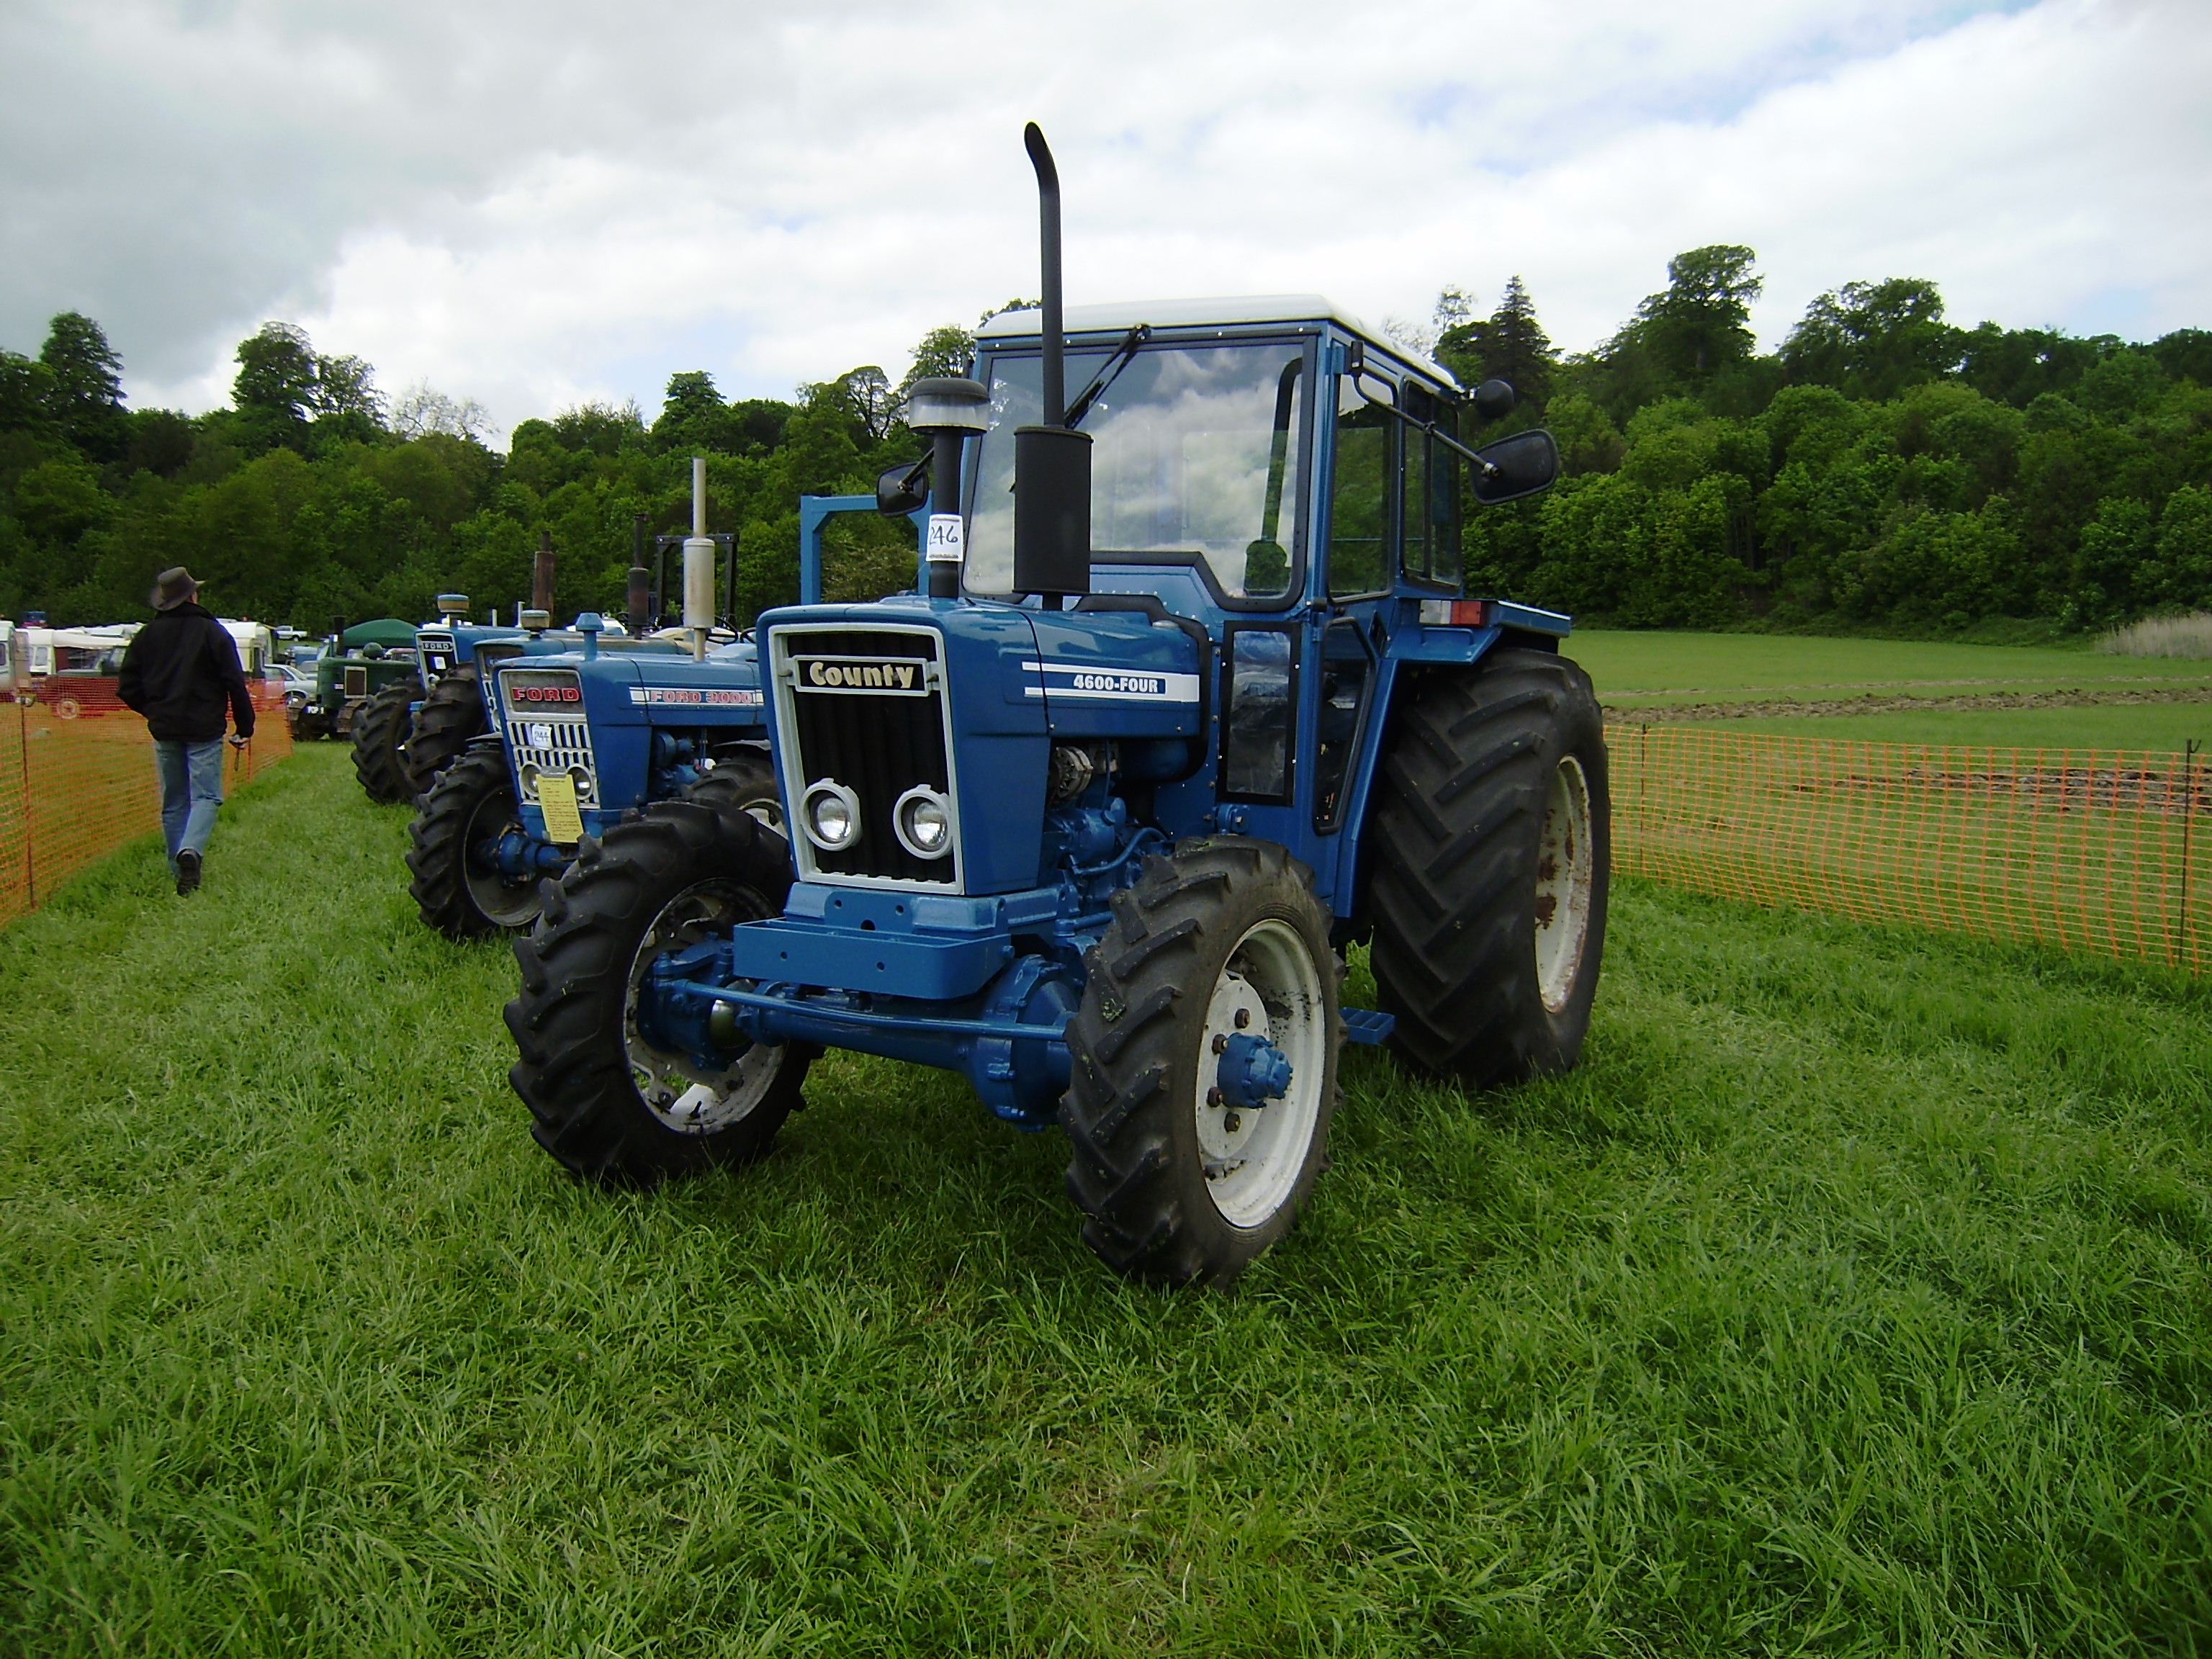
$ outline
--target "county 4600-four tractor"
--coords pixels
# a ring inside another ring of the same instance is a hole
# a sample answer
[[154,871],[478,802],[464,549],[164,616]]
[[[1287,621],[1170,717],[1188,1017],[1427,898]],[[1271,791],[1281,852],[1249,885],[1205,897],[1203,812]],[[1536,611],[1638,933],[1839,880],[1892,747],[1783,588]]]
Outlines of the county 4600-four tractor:
[[[1559,467],[1549,434],[1525,430],[1473,450],[1457,434],[1462,413],[1493,419],[1511,406],[1510,388],[1489,382],[1469,397],[1316,296],[1061,309],[1056,178],[1041,134],[1027,134],[1044,207],[1042,310],[996,317],[978,336],[974,377],[919,385],[908,424],[933,437],[925,591],[863,605],[811,605],[765,613],[757,631],[772,755],[790,836],[709,799],[661,802],[586,841],[518,951],[523,983],[506,1017],[520,1053],[512,1075],[545,1149],[582,1176],[631,1185],[761,1155],[795,1104],[811,1060],[834,1046],[958,1070],[997,1115],[1027,1128],[1059,1123],[1071,1146],[1066,1185],[1091,1249],[1118,1270],[1153,1281],[1229,1280],[1287,1230],[1322,1165],[1343,1042],[1386,1041],[1415,1070],[1486,1086],[1569,1066],[1579,1054],[1598,977],[1608,886],[1607,754],[1589,678],[1559,651],[1568,618],[1461,591],[1460,513],[1544,489]],[[1340,1006],[1341,949],[1369,939],[1379,1010]],[[915,471],[883,483],[885,510],[906,510]]]

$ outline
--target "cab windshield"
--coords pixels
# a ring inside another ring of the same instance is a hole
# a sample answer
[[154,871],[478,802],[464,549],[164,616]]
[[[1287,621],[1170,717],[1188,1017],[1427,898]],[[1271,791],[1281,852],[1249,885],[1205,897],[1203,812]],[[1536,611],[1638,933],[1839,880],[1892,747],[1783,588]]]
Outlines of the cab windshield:
[[[1277,597],[1288,590],[1297,503],[1304,352],[1297,342],[1202,347],[1162,346],[1139,350],[1084,416],[1080,428],[1092,436],[1092,544],[1097,558],[1137,562],[1203,561],[1221,592],[1235,599]],[[991,424],[982,441],[967,538],[965,581],[971,592],[1004,595],[1012,586],[1013,430],[1041,419],[1040,359],[1030,356],[993,359]],[[1066,380],[1072,397],[1087,385],[1108,360],[1109,348],[1068,353]]]

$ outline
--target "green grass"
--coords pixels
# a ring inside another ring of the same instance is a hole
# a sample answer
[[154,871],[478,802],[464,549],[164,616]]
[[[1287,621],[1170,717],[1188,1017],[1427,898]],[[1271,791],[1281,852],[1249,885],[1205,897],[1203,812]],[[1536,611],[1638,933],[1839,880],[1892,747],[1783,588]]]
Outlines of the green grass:
[[2013,647],[1747,634],[1577,629],[1565,649],[1589,671],[1601,698],[1609,703],[1841,697],[1875,690],[1884,696],[1942,696],[2089,687],[2109,682],[2212,684],[2212,663],[2176,659],[2130,658],[2060,647]]
[[0,1650],[27,1654],[2114,1654],[2212,1650],[2212,988],[2164,975],[1621,889],[1587,1062],[1573,1076],[1472,1101],[1355,1052],[1328,1172],[1301,1228],[1230,1294],[1163,1295],[1117,1283],[1081,1247],[1060,1190],[1060,1144],[997,1127],[951,1079],[882,1062],[831,1059],[765,1166],[638,1199],[580,1188],[532,1146],[504,1079],[505,950],[447,946],[416,925],[400,884],[404,812],[367,805],[336,749],[307,751],[227,808],[201,896],[178,902],[142,843],[0,938]]

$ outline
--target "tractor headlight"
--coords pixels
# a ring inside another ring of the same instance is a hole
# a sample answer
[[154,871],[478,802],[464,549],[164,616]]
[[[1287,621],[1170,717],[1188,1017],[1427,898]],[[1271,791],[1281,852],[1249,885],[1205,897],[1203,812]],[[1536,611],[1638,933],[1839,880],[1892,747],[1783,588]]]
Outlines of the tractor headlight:
[[850,788],[825,778],[809,784],[802,798],[799,817],[808,839],[824,852],[840,852],[850,847],[860,837],[860,816],[858,798]]
[[900,797],[893,810],[893,824],[898,841],[909,854],[925,860],[942,858],[951,851],[952,842],[951,808],[945,796],[927,786],[916,786]]

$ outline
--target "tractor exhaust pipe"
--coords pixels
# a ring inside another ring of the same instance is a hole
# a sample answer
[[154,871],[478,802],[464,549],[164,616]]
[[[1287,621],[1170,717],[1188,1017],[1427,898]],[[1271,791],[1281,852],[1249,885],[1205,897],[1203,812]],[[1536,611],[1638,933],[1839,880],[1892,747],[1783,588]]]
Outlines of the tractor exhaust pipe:
[[1060,609],[1066,596],[1090,592],[1091,454],[1090,435],[1066,428],[1060,184],[1056,167],[1040,128],[1032,121],[1024,129],[1024,143],[1037,178],[1040,202],[1042,287],[1042,425],[1018,428],[1015,434],[1014,588],[1018,593],[1038,593],[1047,609]]
[[556,558],[549,531],[542,530],[540,543],[533,556],[533,562],[531,608],[550,615],[553,610]]
[[641,513],[633,515],[633,560],[627,574],[625,604],[627,629],[631,635],[641,638],[648,629],[648,614],[651,605],[652,571],[645,564],[646,515]]
[[694,659],[704,659],[708,635],[714,623],[715,545],[707,532],[707,463],[703,457],[693,458],[693,533],[684,544],[684,605],[682,626],[691,634]]

